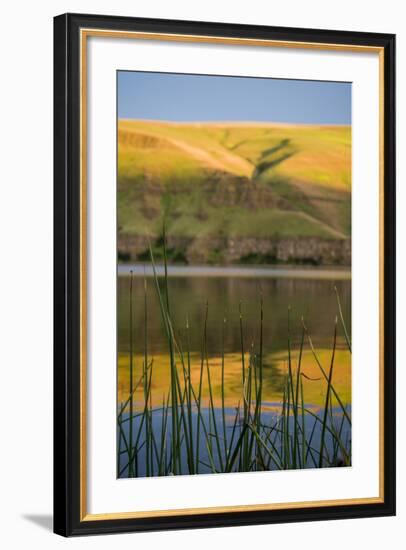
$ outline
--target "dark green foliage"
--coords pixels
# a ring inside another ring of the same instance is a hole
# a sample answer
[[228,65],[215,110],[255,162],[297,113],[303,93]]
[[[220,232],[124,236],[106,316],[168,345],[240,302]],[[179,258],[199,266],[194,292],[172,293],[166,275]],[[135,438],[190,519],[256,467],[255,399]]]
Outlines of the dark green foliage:
[[129,252],[125,251],[123,251],[119,249],[118,252],[118,261],[121,262],[129,262],[131,259],[131,255]]
[[239,263],[246,265],[260,265],[264,264],[265,265],[276,264],[277,260],[276,255],[272,254],[250,253],[241,257],[240,258]]
[[[152,250],[154,257],[156,261],[164,261],[165,250],[166,250],[166,255],[167,261],[170,261],[172,263],[187,264],[186,250],[183,248],[176,248],[174,247],[165,249],[163,238],[162,236],[155,240],[152,246]],[[150,251],[151,250],[147,249],[137,255],[137,261],[145,261],[149,262],[151,257],[150,255]]]

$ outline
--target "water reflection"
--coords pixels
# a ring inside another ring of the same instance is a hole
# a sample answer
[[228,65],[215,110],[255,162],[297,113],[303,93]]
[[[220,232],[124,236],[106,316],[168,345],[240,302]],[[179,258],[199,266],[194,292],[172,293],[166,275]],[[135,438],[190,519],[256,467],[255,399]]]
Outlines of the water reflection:
[[[264,349],[269,352],[287,349],[288,307],[290,306],[290,329],[293,342],[297,343],[300,338],[303,317],[317,347],[324,348],[331,346],[335,318],[338,313],[337,300],[333,286],[337,287],[347,328],[351,331],[351,281],[343,280],[284,279],[221,277],[172,277],[168,279],[171,313],[175,329],[184,338],[187,318],[190,326],[189,337],[191,351],[201,351],[206,302],[208,306],[207,339],[209,355],[218,355],[222,348],[224,316],[226,320],[224,335],[224,349],[227,354],[241,350],[239,315],[240,302],[243,315],[244,339],[245,347],[258,341],[260,322],[260,300],[262,295],[264,315],[263,323]],[[147,277],[147,343],[150,353],[162,353],[168,349],[162,324],[158,301],[153,278]],[[129,348],[129,277],[119,275],[117,284],[118,314],[118,352],[127,352]],[[139,352],[143,350],[145,334],[144,303],[144,277],[133,277],[134,297],[134,349]]]

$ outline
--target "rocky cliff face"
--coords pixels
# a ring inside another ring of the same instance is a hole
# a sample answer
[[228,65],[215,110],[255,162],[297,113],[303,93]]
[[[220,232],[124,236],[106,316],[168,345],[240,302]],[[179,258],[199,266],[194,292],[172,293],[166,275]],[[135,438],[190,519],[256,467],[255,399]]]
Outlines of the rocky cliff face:
[[[300,264],[349,266],[351,262],[351,239],[293,238],[273,238],[269,239],[257,238],[197,238],[191,239],[168,236],[167,241],[168,256],[170,261],[179,261],[190,264],[218,264],[222,265],[237,264]],[[119,233],[118,238],[119,259],[126,261],[144,261],[149,259],[149,246],[147,237],[135,235]],[[150,244],[158,250],[157,259],[159,259],[159,248],[163,244],[159,240]]]

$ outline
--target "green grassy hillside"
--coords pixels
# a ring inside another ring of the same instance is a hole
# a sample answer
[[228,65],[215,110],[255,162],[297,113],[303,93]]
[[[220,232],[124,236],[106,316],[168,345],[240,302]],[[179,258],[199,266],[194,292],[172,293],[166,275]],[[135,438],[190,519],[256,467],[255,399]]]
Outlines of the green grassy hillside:
[[245,123],[172,123],[120,120],[118,126],[118,217],[119,235],[147,235],[155,240],[161,234],[164,215],[169,236],[196,238],[227,237],[270,238],[313,237],[328,239],[344,239],[350,237],[351,223],[351,128],[344,126],[303,126]]

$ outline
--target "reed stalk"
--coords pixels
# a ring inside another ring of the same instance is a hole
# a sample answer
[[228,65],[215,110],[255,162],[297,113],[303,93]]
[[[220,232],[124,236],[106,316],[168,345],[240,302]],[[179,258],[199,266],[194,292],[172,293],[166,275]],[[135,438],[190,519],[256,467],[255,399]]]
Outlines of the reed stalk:
[[[187,316],[185,329],[186,349],[182,350],[182,335],[175,331],[171,315],[165,230],[163,236],[164,277],[162,281],[158,276],[151,246],[150,253],[156,295],[158,299],[161,319],[168,346],[169,386],[162,397],[162,402],[154,407],[152,391],[154,375],[153,361],[148,350],[148,284],[144,273],[144,345],[141,376],[135,380],[134,320],[134,296],[133,271],[130,272],[129,297],[129,395],[117,406],[117,477],[157,476],[189,474],[194,475],[206,470],[212,473],[335,466],[351,464],[351,442],[348,434],[351,427],[350,414],[333,385],[334,362],[337,344],[337,326],[339,317],[349,351],[351,347],[337,290],[338,316],[335,320],[330,369],[324,370],[303,319],[299,347],[293,345],[290,306],[287,317],[287,368],[278,417],[266,418],[270,413],[263,408],[265,374],[264,365],[264,311],[262,293],[259,302],[259,331],[257,344],[252,340],[246,356],[244,320],[241,301],[239,304],[239,329],[241,368],[241,396],[230,420],[226,413],[226,364],[225,341],[227,322],[225,315],[222,323],[219,404],[215,402],[213,375],[214,366],[210,364],[208,338],[208,302],[205,307],[198,380],[192,385],[192,366],[190,336],[191,327]],[[314,381],[301,368],[306,339],[315,362],[326,384],[323,406],[320,414],[312,410],[306,403],[303,379]],[[139,401],[134,401],[137,389],[142,396]],[[203,395],[207,395],[207,407],[203,400]],[[136,403],[141,410],[135,410]]]

